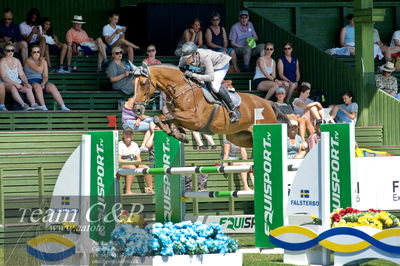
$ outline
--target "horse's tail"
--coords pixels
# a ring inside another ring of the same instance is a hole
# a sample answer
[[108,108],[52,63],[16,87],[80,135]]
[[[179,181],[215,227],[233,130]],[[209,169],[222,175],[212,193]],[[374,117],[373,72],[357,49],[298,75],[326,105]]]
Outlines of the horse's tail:
[[286,115],[279,107],[276,102],[271,102],[271,105],[275,113],[277,120],[278,123],[285,123],[289,126],[290,125],[290,121],[288,117]]

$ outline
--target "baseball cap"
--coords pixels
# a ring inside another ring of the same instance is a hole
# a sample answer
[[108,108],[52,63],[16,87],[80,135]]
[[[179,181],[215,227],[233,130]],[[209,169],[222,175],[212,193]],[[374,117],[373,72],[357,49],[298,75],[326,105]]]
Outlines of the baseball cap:
[[129,127],[128,127],[124,129],[123,132],[125,134],[133,134],[133,129]]
[[244,16],[249,16],[249,14],[247,10],[241,10],[239,13],[239,17]]
[[277,89],[275,93],[276,94],[277,94],[281,93],[286,94],[286,90],[283,88],[281,87]]

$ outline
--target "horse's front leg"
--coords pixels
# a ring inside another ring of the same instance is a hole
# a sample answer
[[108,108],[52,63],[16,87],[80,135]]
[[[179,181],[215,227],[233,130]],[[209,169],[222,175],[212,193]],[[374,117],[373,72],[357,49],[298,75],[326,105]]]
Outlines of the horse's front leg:
[[174,121],[171,121],[170,126],[170,128],[172,132],[172,136],[181,141],[184,143],[188,143],[189,141],[186,135],[186,133],[184,129],[176,124]]
[[169,135],[172,135],[172,131],[170,127],[168,118],[163,114],[159,115],[154,117],[154,122],[158,127]]

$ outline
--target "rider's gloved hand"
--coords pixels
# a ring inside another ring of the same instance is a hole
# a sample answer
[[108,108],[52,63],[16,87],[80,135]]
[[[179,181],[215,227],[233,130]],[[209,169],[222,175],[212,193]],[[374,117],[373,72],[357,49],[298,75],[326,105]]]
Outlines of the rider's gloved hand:
[[191,78],[192,78],[194,73],[190,71],[186,70],[184,74],[185,74],[186,77]]

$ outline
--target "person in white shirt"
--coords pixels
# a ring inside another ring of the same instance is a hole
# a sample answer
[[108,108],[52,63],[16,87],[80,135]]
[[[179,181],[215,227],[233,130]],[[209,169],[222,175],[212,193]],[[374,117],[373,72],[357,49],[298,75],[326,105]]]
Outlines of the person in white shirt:
[[139,46],[136,45],[126,40],[125,37],[126,27],[121,26],[117,25],[119,18],[119,14],[115,12],[112,12],[109,18],[109,24],[105,25],[103,28],[103,36],[107,44],[112,48],[116,46],[118,46],[123,47],[124,51],[129,54],[128,55],[128,60],[132,62],[133,62],[134,54],[134,49],[139,49]]
[[[123,139],[119,142],[118,147],[118,159],[120,164],[123,169],[148,168],[150,168],[146,165],[140,165],[126,164],[128,163],[137,162],[141,162],[140,150],[137,144],[132,140],[133,130],[130,128],[125,128],[123,134]],[[145,193],[149,193],[154,194],[153,184],[153,180],[151,175],[144,175],[146,185],[145,189]],[[125,194],[132,194],[131,187],[133,181],[134,175],[126,175]]]
[[39,24],[40,15],[39,10],[35,8],[31,8],[28,12],[25,22],[24,20],[19,26],[22,38],[27,42],[29,46],[36,44],[40,47],[41,54],[45,55],[45,50],[46,42],[43,36],[42,28]]
[[385,60],[387,61],[391,61],[391,55],[394,54],[399,53],[400,51],[400,30],[398,30],[393,33],[391,41],[389,46],[384,53],[385,55]]

